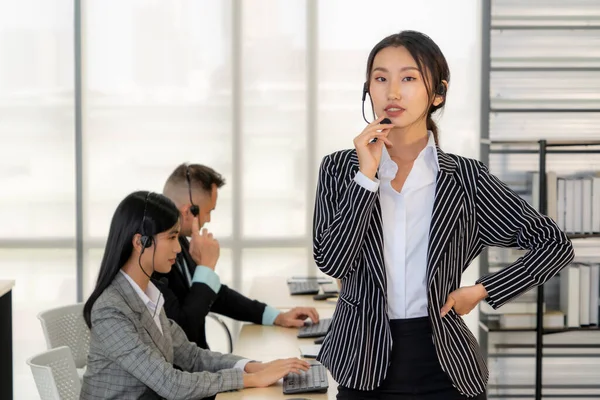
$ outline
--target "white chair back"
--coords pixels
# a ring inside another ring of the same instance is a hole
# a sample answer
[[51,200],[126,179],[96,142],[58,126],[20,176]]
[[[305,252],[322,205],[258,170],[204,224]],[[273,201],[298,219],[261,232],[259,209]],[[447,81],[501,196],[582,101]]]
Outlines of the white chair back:
[[37,317],[41,322],[48,349],[52,349],[62,346],[68,346],[70,349],[77,368],[82,368],[86,366],[90,340],[90,331],[85,322],[83,316],[83,309],[84,303],[78,303],[41,312]]
[[37,355],[27,360],[27,364],[30,366],[41,400],[75,400],[79,399],[81,390],[81,385],[70,349],[66,346],[62,346]]

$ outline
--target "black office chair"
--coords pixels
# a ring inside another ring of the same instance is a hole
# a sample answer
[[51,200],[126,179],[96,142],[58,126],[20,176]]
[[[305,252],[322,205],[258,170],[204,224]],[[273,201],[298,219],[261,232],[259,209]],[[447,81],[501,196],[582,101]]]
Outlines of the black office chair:
[[[225,332],[227,341],[228,349],[227,353],[231,353],[233,350],[233,344],[232,335],[227,325],[220,317],[213,313],[208,313],[208,317],[217,323]],[[206,331],[208,336],[208,331],[210,330],[208,325],[207,323],[207,327]],[[211,346],[211,350],[214,350],[212,344]],[[207,341],[209,341],[208,339],[207,337]]]

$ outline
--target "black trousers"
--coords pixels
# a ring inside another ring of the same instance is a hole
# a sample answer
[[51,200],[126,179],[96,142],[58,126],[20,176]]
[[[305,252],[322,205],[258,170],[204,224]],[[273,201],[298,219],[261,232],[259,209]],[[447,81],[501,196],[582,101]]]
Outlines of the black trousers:
[[428,317],[418,318],[391,320],[390,325],[393,341],[391,360],[385,379],[380,387],[372,391],[361,391],[339,386],[337,400],[481,400],[487,400],[485,392],[474,398],[461,395],[453,385],[448,376],[442,369],[435,351],[430,323]]

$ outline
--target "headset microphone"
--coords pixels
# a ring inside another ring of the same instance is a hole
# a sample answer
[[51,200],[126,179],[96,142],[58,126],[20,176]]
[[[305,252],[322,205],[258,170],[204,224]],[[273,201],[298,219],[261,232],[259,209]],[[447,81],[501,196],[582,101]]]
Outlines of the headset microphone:
[[[366,99],[366,97],[368,93],[368,82],[364,82],[363,86],[362,97],[362,104],[361,109],[363,118],[367,124],[371,124],[370,123],[366,118],[364,108],[364,103]],[[371,107],[373,114],[374,116],[374,113],[373,104],[371,100]]]
[[[383,118],[385,119],[381,120],[379,124],[390,124],[392,123],[390,119],[388,118]],[[373,138],[370,142],[370,143],[374,143],[377,142],[377,138]]]
[[[366,99],[366,97],[368,93],[368,84],[366,81],[363,85],[362,98],[362,105],[361,110],[362,108],[362,114],[363,118],[367,124],[371,124],[370,123],[366,118],[364,111],[364,103]],[[389,118],[385,118],[379,123],[382,124],[390,124],[392,123],[390,119]],[[374,117],[375,115],[372,100],[371,102],[371,107]],[[376,140],[372,141],[375,142]]]

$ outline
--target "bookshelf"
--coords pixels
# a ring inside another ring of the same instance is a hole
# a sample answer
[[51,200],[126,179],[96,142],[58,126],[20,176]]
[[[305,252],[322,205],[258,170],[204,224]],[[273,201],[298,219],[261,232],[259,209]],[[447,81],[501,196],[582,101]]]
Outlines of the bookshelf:
[[[596,0],[578,0],[574,2],[560,2],[545,0],[482,0],[481,127],[480,159],[490,167],[490,171],[511,186],[505,179],[505,174],[535,171],[539,174],[537,203],[539,212],[547,214],[546,168],[568,175],[592,169],[598,170],[600,147],[600,56],[600,3]],[[530,296],[533,306],[537,305],[534,328],[504,328],[488,314],[480,312],[478,341],[492,371],[497,374],[488,387],[488,398],[535,399],[549,398],[600,398],[600,381],[562,380],[552,368],[557,365],[553,359],[569,356],[594,362],[588,368],[598,369],[600,362],[600,330],[599,326],[569,327],[558,329],[544,329],[543,301],[556,287],[548,284],[538,290],[537,301]],[[574,244],[577,258],[581,250],[600,257],[600,234],[567,234]],[[478,259],[482,276],[494,268],[493,260],[498,259],[496,249],[483,251]],[[515,378],[497,365],[523,365],[527,380]],[[510,357],[529,358],[521,364],[501,363]],[[547,373],[542,387],[542,364]],[[535,380],[530,380],[532,372]]]
[[[547,214],[547,182],[546,178],[547,166],[547,156],[551,154],[600,154],[600,141],[549,141],[544,139],[536,141],[492,141],[488,139],[483,139],[482,144],[488,146],[487,154],[537,154],[539,158],[539,211],[543,214]],[[600,326],[567,327],[558,329],[543,328],[544,306],[544,285],[537,287],[536,328],[532,329],[526,328],[520,329],[500,327],[495,321],[489,321],[484,315],[480,320],[480,338],[486,337],[482,342],[486,345],[485,352],[487,357],[501,357],[497,354],[489,354],[487,350],[487,335],[491,332],[535,332],[536,336],[535,345],[535,399],[542,399],[542,363],[544,356],[544,350],[543,335],[579,331],[595,331],[600,332]],[[600,238],[600,232],[580,233],[566,235],[572,240],[580,240]],[[561,348],[599,348],[598,344],[563,344]],[[600,389],[600,385],[593,386],[585,385],[571,385],[567,387],[561,386],[560,389],[571,388],[577,388]],[[483,273],[488,273],[489,267],[485,256],[481,268]],[[504,347],[519,348],[518,344],[509,344]],[[593,394],[588,398],[597,398],[600,394]],[[599,355],[592,354],[586,356],[599,357]],[[524,358],[531,354],[522,354]],[[514,389],[519,385],[513,385]]]

